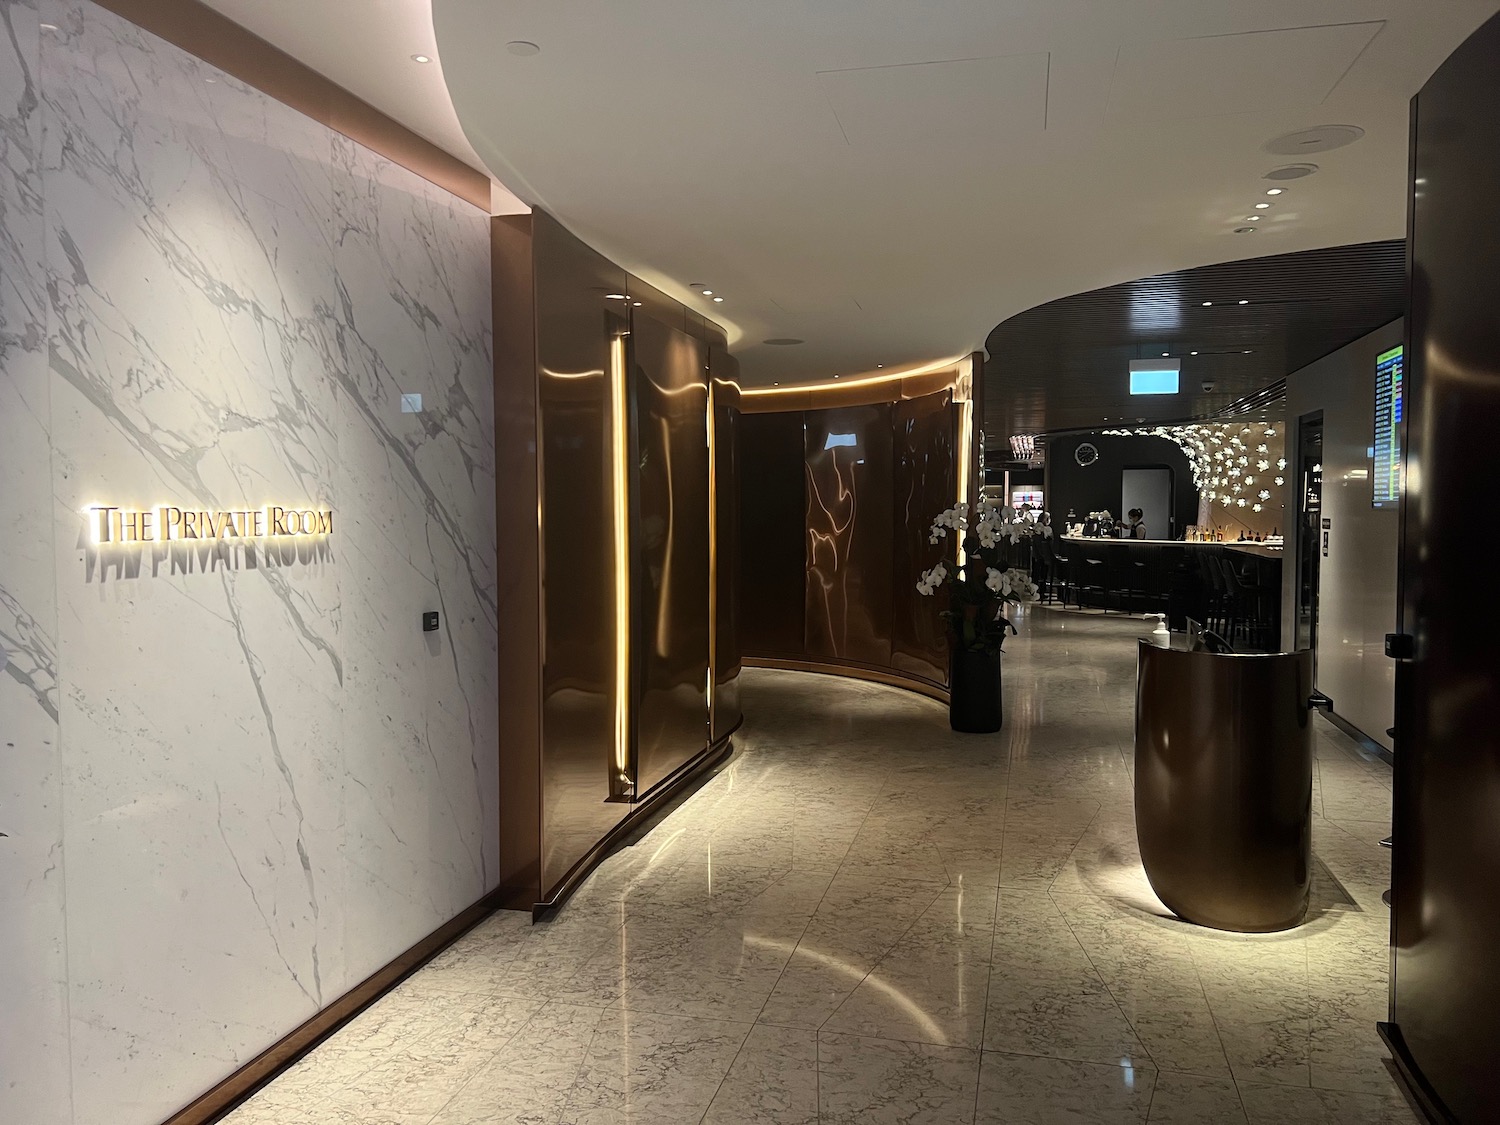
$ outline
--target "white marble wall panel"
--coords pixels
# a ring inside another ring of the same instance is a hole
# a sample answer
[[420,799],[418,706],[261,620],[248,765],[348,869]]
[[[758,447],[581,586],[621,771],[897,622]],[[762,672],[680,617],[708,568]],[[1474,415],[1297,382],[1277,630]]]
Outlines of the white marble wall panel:
[[72,1121],[69,1084],[61,766],[58,721],[55,570],[53,560],[50,416],[45,340],[46,304],[40,164],[39,16],[33,0],[0,0],[0,1120],[55,1125]]
[[[433,915],[451,916],[494,883],[497,836],[483,827],[496,821],[498,775],[492,751],[499,738],[495,712],[496,620],[493,417],[487,216],[350,141],[335,143],[338,368],[344,396],[339,442],[347,649],[345,744],[349,752],[350,957],[371,970],[432,929]],[[439,611],[440,631],[424,634],[418,628],[423,611]],[[421,395],[420,412],[400,413],[402,394]],[[470,756],[445,755],[441,747],[472,746]]]
[[[15,659],[0,676],[5,742],[25,738],[26,758],[7,752],[0,784],[23,789],[30,880],[0,876],[28,910],[24,994],[7,975],[0,997],[36,1020],[23,1045],[31,1091],[21,1121],[157,1123],[495,885],[496,798],[494,486],[487,216],[85,0],[0,0],[0,12],[30,30],[36,109],[3,70],[7,289],[0,529],[8,535],[0,586],[0,642]],[[286,502],[334,509],[335,535],[319,545],[97,547],[88,541],[83,510],[91,503],[249,508]],[[33,227],[30,276],[10,285],[11,248]],[[19,135],[40,152],[41,177],[16,172]],[[420,632],[423,609],[444,613],[439,634]],[[424,412],[401,414],[400,393],[422,393]]]

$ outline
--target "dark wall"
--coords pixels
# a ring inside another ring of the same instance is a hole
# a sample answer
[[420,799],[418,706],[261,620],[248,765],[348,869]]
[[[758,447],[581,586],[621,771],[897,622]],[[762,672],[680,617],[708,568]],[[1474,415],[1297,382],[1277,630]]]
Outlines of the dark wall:
[[1495,564],[1474,533],[1475,515],[1493,507],[1494,444],[1500,421],[1500,231],[1493,220],[1500,203],[1500,21],[1490,20],[1435,72],[1413,102],[1409,235],[1409,310],[1405,348],[1404,491],[1400,510],[1399,629],[1412,644],[1411,658],[1397,665],[1396,688],[1391,1015],[1398,1062],[1422,1076],[1446,1107],[1433,1120],[1494,1121],[1500,1104],[1500,945],[1500,825],[1496,796],[1500,767],[1500,647],[1500,605],[1493,596]]
[[783,658],[800,657],[804,651],[804,596],[806,567],[804,421],[802,412],[746,414],[739,419],[740,597],[741,648],[744,655]]
[[[1175,443],[1159,437],[1082,434],[1047,438],[1045,501],[1056,525],[1061,526],[1070,506],[1081,518],[1091,511],[1109,510],[1116,518],[1121,517],[1122,472],[1128,468],[1164,466],[1172,470],[1174,491],[1173,537],[1180,537],[1197,519],[1198,499],[1188,458]],[[1080,466],[1075,457],[1077,447],[1086,441],[1094,444],[1100,457],[1089,466]]]
[[948,390],[899,402],[745,415],[739,419],[741,636],[746,657],[815,662],[894,672],[941,687],[947,679],[946,641],[933,604],[915,591],[917,579],[940,555],[927,541],[927,529],[935,513],[953,504],[957,487],[957,411]]

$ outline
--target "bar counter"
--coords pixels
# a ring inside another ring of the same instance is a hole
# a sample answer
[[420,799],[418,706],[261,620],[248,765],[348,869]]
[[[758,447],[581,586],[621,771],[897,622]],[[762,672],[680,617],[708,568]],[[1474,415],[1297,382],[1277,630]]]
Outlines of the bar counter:
[[1033,564],[1045,599],[1126,612],[1166,612],[1174,629],[1182,627],[1187,616],[1204,623],[1244,650],[1278,651],[1280,644],[1280,594],[1284,545],[1259,542],[1213,542],[1145,540],[1060,536],[1033,550]]

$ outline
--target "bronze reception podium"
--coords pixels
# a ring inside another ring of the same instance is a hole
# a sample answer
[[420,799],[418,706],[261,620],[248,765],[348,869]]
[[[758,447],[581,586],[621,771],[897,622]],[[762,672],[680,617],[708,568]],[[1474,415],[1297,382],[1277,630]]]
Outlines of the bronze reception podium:
[[1311,866],[1312,726],[1312,653],[1222,654],[1186,648],[1181,638],[1173,638],[1180,647],[1162,647],[1145,638],[1139,645],[1135,748],[1135,820],[1142,861],[1150,884],[1163,903],[1186,921],[1223,930],[1266,933],[1298,926],[1308,906]]

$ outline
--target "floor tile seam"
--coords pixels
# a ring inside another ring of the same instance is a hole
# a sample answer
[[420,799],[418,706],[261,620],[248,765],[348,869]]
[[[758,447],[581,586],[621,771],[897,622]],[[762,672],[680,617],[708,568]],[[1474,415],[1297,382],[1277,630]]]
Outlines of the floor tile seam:
[[[874,958],[869,969],[864,973],[857,984],[846,994],[818,1027],[817,1031],[820,1035],[828,1022],[834,1018],[844,1005],[869,979],[914,928],[918,922],[946,891],[947,886],[938,891],[898,936],[885,947],[884,951]],[[988,976],[991,966],[987,966],[987,977],[986,990],[988,990]],[[798,948],[802,945],[799,938]]]
[[[826,900],[829,892],[836,881],[842,868],[842,861],[832,875],[792,946],[792,953],[783,964],[782,968],[768,995],[752,1021],[752,1025],[760,1023],[760,1017],[763,1013],[770,1000],[775,994],[785,976],[787,968],[795,957],[797,951],[800,947],[812,922]],[[871,809],[867,809],[865,814],[861,819],[859,831],[862,831],[873,807],[872,801]],[[887,770],[882,779],[889,776],[892,770]],[[821,1103],[819,1103],[819,1112],[821,1112]]]
[[[994,974],[995,946],[997,939],[999,901],[1000,897],[997,886],[995,912],[992,918],[990,952],[986,977],[985,998],[981,1016],[981,1025],[979,1039],[979,1073],[975,1086],[975,1098],[971,1120],[978,1122],[978,1110],[982,1079],[984,1055],[984,1045],[987,1039],[988,1019]],[[1002,817],[1002,863],[1003,859],[1003,815]]]
[[698,1119],[699,1125],[706,1119],[719,1095],[723,1090],[729,1076],[732,1072],[750,1037],[758,1025],[752,1021],[746,1028],[745,1034],[737,1048],[734,1056],[724,1071],[712,1095],[707,1101],[704,1106],[703,1112]]
[[447,1109],[478,1077],[481,1072],[498,1058],[533,1022],[553,1001],[549,1000],[541,1000],[536,1008],[521,1025],[514,1030],[501,1044],[482,1061],[476,1065],[468,1076],[427,1120],[427,1125],[441,1117]]
[[1129,1027],[1139,1046],[1159,1072],[1161,1068],[1142,1038],[1135,1022],[1128,1016],[1115,991],[1078,935],[1071,922],[1052,896],[1049,888],[1048,897],[1079,949],[1083,954],[1094,974],[1105,990],[1127,1027]]

